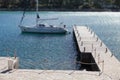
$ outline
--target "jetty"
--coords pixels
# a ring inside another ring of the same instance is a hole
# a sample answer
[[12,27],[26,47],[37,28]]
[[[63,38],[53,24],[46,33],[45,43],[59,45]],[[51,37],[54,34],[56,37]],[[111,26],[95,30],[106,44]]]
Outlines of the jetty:
[[74,29],[74,33],[76,40],[78,48],[80,55],[80,63],[84,65],[90,65],[90,68],[92,68],[91,71],[96,71],[100,72],[100,76],[101,74],[103,75],[107,75],[113,80],[120,80],[120,63],[112,53],[109,49],[100,39],[89,27],[83,26],[74,26],[73,29]]
[[19,60],[18,58],[0,57],[0,80],[39,80],[37,79],[42,80],[120,80],[120,63],[108,48],[100,39],[89,27],[83,26],[73,26],[73,31],[74,35],[78,50],[79,60],[76,62],[79,64],[81,64],[82,70],[46,70],[28,69],[19,69],[18,66]]

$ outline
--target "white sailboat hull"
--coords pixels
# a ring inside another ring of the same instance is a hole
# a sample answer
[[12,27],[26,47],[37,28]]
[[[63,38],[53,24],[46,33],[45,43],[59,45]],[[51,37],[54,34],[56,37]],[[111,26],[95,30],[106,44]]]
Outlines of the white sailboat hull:
[[[41,23],[40,22],[40,21],[44,22],[42,21],[49,20],[57,20],[53,18],[49,19],[42,19],[39,17],[38,10],[38,0],[36,0],[36,25],[34,26],[29,27],[31,26],[23,26],[21,25],[24,17],[25,15],[25,11],[24,11],[22,19],[21,17],[20,25],[19,26],[22,32],[26,32],[35,33],[66,33],[67,31],[65,28],[66,25],[65,25],[62,27],[58,26],[60,27],[56,27],[53,25],[49,25]],[[62,24],[61,22],[60,26]]]
[[35,33],[66,33],[68,31],[64,28],[60,27],[29,27],[23,26],[19,26],[22,32],[26,32]]

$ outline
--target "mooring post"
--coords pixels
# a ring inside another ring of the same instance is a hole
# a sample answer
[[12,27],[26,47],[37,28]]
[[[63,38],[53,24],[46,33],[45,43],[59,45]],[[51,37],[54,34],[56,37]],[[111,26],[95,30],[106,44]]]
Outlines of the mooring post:
[[17,55],[16,54],[16,49],[14,52],[14,57],[16,60]]
[[114,54],[111,54],[111,58],[113,55]]
[[8,69],[18,69],[19,64],[19,60],[16,54],[16,49],[14,52],[14,57],[9,57],[8,60]]
[[19,62],[18,58],[13,58],[11,56],[8,60],[8,68],[9,70],[14,69],[18,69]]
[[84,53],[86,49],[84,46]]
[[75,25],[74,25],[76,30],[77,30],[77,26]]
[[73,26],[76,31],[77,29],[75,23]]
[[86,24],[86,28],[89,29],[87,25]]
[[93,42],[92,44],[92,53],[93,51]]
[[88,32],[90,32],[90,28],[89,27]]
[[100,58],[100,54],[98,54],[98,63],[99,65]]
[[94,50],[95,54],[95,59],[96,57],[96,47]]
[[104,71],[104,60],[98,63],[102,63],[102,69],[99,73],[99,77]]
[[95,37],[95,31],[93,34],[93,37]]
[[98,36],[96,39],[96,43],[98,40]]
[[83,46],[83,41],[81,41],[81,46]]
[[109,52],[108,51],[108,49],[106,47],[105,53]]
[[79,33],[77,33],[78,35],[79,38]]
[[102,42],[101,40],[100,47],[102,47]]
[[13,61],[9,56],[8,61],[8,70],[9,70],[13,69],[12,64],[13,66]]
[[79,41],[81,41],[81,37],[80,36]]
[[102,62],[102,72],[104,72],[104,59]]
[[78,30],[76,28],[76,32],[78,35]]
[[14,60],[13,64],[14,64],[13,68],[16,69],[20,68],[19,67],[19,58],[18,57]]
[[91,29],[91,33],[92,35],[92,31]]

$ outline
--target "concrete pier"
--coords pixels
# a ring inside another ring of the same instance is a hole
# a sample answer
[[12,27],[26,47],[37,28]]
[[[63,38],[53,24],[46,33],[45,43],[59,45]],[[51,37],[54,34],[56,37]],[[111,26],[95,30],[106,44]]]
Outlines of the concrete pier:
[[93,56],[94,61],[90,62],[88,64],[92,63],[91,64],[91,66],[94,62],[99,69],[100,70],[100,74],[107,75],[109,75],[110,76],[112,80],[120,80],[120,63],[112,53],[107,47],[99,38],[90,28],[83,26],[74,26],[73,29],[74,27],[74,32],[78,47],[80,53],[81,53],[81,63],[85,63],[87,64],[87,62],[82,62],[83,61],[85,61],[89,59],[88,54],[91,54],[92,58]]
[[[84,26],[73,26],[73,29],[75,37],[78,47],[79,53],[81,57],[80,56],[80,61],[78,61],[78,63],[86,65],[90,65],[91,69],[91,70],[56,70],[44,70],[26,69],[16,69],[18,66],[18,64],[14,64],[17,66],[9,66],[9,61],[8,61],[9,59],[4,57],[0,57],[0,70],[1,70],[0,75],[0,80],[120,80],[120,63],[107,47],[99,38],[92,30]],[[5,70],[7,69],[5,68],[9,68],[12,70],[5,72],[7,73],[1,73],[2,72]],[[16,62],[12,62],[13,63],[12,64]],[[11,64],[11,60],[10,62]]]
[[7,58],[8,57],[0,57],[0,73],[3,71],[8,69],[8,62],[6,61],[8,61]]
[[18,69],[18,68],[19,64],[18,66],[19,62],[18,57],[14,58],[15,57],[0,57],[0,73],[5,73],[9,71],[14,69]]

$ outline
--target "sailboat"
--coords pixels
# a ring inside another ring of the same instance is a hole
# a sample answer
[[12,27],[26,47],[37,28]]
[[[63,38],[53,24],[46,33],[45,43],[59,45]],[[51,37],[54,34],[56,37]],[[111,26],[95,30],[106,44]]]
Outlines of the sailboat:
[[[22,32],[29,32],[29,33],[66,33],[67,32],[66,25],[63,25],[63,26],[48,25],[49,24],[41,23],[42,21],[46,21],[46,20],[56,20],[57,18],[51,18],[51,19],[40,19],[39,14],[38,14],[38,0],[36,0],[36,24],[34,26],[23,26],[23,25],[21,25],[22,21],[24,17],[24,13],[19,26]],[[40,21],[41,21],[41,22]]]

